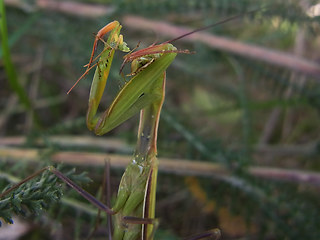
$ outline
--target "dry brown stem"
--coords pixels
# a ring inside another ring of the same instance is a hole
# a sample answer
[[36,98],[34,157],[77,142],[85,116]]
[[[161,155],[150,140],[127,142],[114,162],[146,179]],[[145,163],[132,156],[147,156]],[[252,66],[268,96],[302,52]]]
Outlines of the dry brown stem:
[[[225,167],[220,164],[208,162],[192,161],[191,160],[179,159],[159,158],[159,171],[181,175],[191,175],[204,177],[225,178],[231,174]],[[128,156],[116,154],[111,154],[83,152],[57,152],[51,155],[51,161],[59,163],[64,163],[72,165],[91,166],[95,166],[104,167],[106,158],[109,160],[112,168],[120,168],[124,169],[130,161],[131,156]],[[248,172],[254,176],[273,180],[294,182],[302,184],[307,184],[316,186],[320,186],[320,173],[295,170],[290,170],[277,168],[259,167],[249,167]],[[33,162],[39,159],[39,149],[22,149],[11,147],[0,147],[0,158],[15,161],[28,161]]]
[[103,5],[96,5],[81,3],[73,1],[68,1],[46,0],[36,0],[34,4],[29,4],[28,1],[20,0],[5,0],[5,4],[11,6],[19,8],[24,10],[28,12],[34,11],[38,9],[42,9],[50,11],[54,11],[76,16],[87,17],[91,18],[94,17],[104,16],[110,14],[114,11],[114,8]]

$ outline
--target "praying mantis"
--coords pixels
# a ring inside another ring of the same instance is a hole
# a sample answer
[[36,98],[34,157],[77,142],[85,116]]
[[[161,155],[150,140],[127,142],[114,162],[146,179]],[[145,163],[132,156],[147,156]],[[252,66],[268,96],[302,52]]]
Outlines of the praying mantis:
[[[90,59],[85,72],[76,83],[82,78],[94,67],[96,68],[91,87],[86,119],[87,127],[97,135],[104,135],[140,111],[140,119],[137,142],[133,157],[122,176],[116,200],[112,208],[104,204],[82,189],[56,169],[50,166],[39,171],[1,194],[0,199],[5,195],[33,177],[44,171],[48,170],[56,175],[102,211],[114,216],[114,231],[112,239],[117,240],[152,240],[158,223],[155,217],[156,187],[158,167],[157,152],[157,136],[160,114],[165,95],[166,75],[166,70],[174,60],[178,53],[191,53],[187,50],[179,50],[173,46],[171,42],[196,32],[233,19],[241,16],[238,15],[208,26],[185,34],[175,39],[159,44],[154,44],[144,49],[130,52],[120,33],[122,27],[118,21],[114,21],[108,24],[99,31],[95,38]],[[123,65],[131,62],[131,72],[127,75],[131,78],[121,89],[107,110],[97,116],[98,108],[106,85],[114,55],[117,50],[124,52],[129,52],[124,58]],[[218,239],[220,235],[220,230],[215,229],[193,237],[192,239],[198,239],[205,238]],[[99,41],[104,42],[104,49],[98,56],[98,61],[94,63],[94,55]],[[106,42],[102,39],[106,34],[110,34]]]
[[[103,112],[100,116],[96,116],[97,112],[110,70],[114,52],[118,49],[125,52],[129,51],[120,33],[121,25],[115,21],[108,24],[99,31],[94,41],[93,48],[87,69],[80,79],[92,68],[93,57],[98,41],[110,31],[109,39],[104,43],[104,49],[96,65],[96,69],[91,87],[87,115],[87,127],[97,135],[103,135],[119,125],[140,111],[140,119],[136,149],[133,156],[122,177],[119,187],[117,198],[113,208],[105,212],[115,215],[115,226],[113,239],[118,240],[127,239],[134,240],[139,239],[152,240],[157,223],[155,219],[155,208],[156,186],[158,168],[157,151],[157,136],[160,114],[165,95],[166,70],[173,61],[178,53],[189,53],[189,50],[178,50],[168,41],[158,45],[154,44],[146,48],[125,55],[121,70],[126,63],[131,63],[131,73],[127,75],[131,78],[120,91],[107,110]],[[210,236],[216,239],[221,235],[219,230],[215,229],[193,239],[198,239]],[[193,33],[193,31],[176,38],[175,40]]]
[[[95,40],[90,60],[86,70],[90,69],[97,42],[102,36],[111,31],[97,65],[91,88],[89,100],[89,105],[87,113],[87,127],[98,135],[103,135],[140,111],[140,120],[137,143],[133,158],[127,167],[119,185],[119,189],[116,201],[111,211],[115,216],[115,227],[113,237],[114,240],[127,239],[153,239],[153,235],[156,224],[156,220],[154,219],[155,205],[156,182],[158,169],[157,150],[157,134],[160,114],[165,94],[165,85],[166,75],[165,71],[176,57],[178,50],[172,45],[168,43],[149,46],[151,47],[127,54],[124,58],[124,63],[131,62],[131,78],[118,94],[108,109],[99,117],[96,116],[98,106],[102,96],[108,76],[113,56],[116,49],[127,51],[126,45],[120,32],[121,26],[116,20],[100,30]],[[140,219],[141,224],[133,223],[124,224],[128,219],[127,215],[132,219]]]
[[[125,51],[122,34],[120,35],[121,25],[115,21],[102,28],[97,35],[87,70],[91,67],[92,60],[98,39],[111,30],[108,40],[98,62],[90,93],[88,110],[87,115],[87,127],[98,135],[103,135],[117,126],[141,110],[138,134],[138,141],[133,158],[127,167],[119,185],[119,189],[116,201],[112,209],[112,214],[115,214],[115,227],[113,237],[114,240],[127,239],[153,239],[154,225],[155,196],[158,165],[156,156],[157,152],[156,143],[160,113],[164,98],[165,82],[165,71],[174,59],[177,53],[177,49],[170,44],[162,45],[138,51],[126,55],[125,61],[132,61],[131,74],[135,75],[131,79],[121,90],[108,109],[99,117],[96,116],[98,105],[102,96],[115,50],[121,48]],[[148,222],[153,224],[143,224],[129,223],[124,225],[126,215],[132,218],[141,219],[141,222]]]

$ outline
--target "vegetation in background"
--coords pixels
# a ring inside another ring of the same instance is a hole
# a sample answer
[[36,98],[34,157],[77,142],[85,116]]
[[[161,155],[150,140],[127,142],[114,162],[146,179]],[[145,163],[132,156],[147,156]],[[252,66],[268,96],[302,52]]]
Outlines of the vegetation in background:
[[[220,165],[228,174],[213,173],[212,177],[192,177],[186,172],[179,176],[164,172],[159,175],[157,198],[157,217],[161,220],[155,239],[177,239],[216,227],[222,229],[223,239],[320,239],[319,175],[320,91],[319,76],[291,69],[209,46],[199,41],[187,42],[183,39],[174,43],[178,49],[188,49],[197,53],[191,55],[181,54],[168,70],[166,101],[159,128],[158,148],[161,167],[161,158],[180,159],[190,159],[198,163],[206,162]],[[319,16],[311,17],[307,11],[316,1],[301,3],[294,1],[252,1],[210,0],[110,1],[104,6],[111,11],[100,17],[87,17],[50,9],[50,6],[33,6],[31,2],[22,0],[19,6],[8,5],[6,9],[8,37],[5,33],[4,9],[1,14],[2,58],[0,72],[0,182],[1,190],[46,165],[60,153],[76,152],[65,160],[64,173],[75,167],[70,162],[81,157],[80,152],[95,154],[115,153],[130,156],[131,150],[125,142],[134,144],[137,127],[137,118],[132,119],[101,139],[106,141],[116,138],[116,145],[101,147],[88,141],[80,144],[81,139],[88,139],[89,132],[85,126],[85,115],[90,85],[93,73],[85,79],[67,97],[66,92],[81,74],[90,54],[94,33],[108,22],[115,19],[122,23],[125,37],[132,49],[141,40],[141,47],[146,47],[156,41],[161,42],[170,38],[153,31],[126,26],[125,17],[138,16],[148,20],[161,21],[182,27],[198,28],[237,14],[262,7],[261,11],[206,31],[211,34],[226,37],[235,41],[255,45],[309,61],[319,67]],[[16,212],[23,212],[28,225],[34,224],[25,239],[39,239],[39,235],[45,233],[48,239],[85,239],[95,225],[96,210],[68,188],[64,188],[61,202],[41,202],[41,207],[49,207],[49,211],[36,211],[39,220],[35,220],[33,210],[39,210],[38,202],[11,203]],[[87,171],[94,183],[83,185],[88,191],[99,196],[103,169],[87,162],[77,165],[77,172]],[[105,107],[123,84],[122,78],[118,73],[122,57],[120,53],[113,64],[108,90],[104,97]],[[44,188],[57,180],[49,174],[44,176],[25,186],[25,191],[44,182]],[[111,174],[112,189],[115,194],[122,171],[113,168]],[[94,236],[98,239],[105,235],[106,229],[104,219]],[[28,112],[32,107],[39,117],[39,127],[34,127],[34,120]],[[82,0],[73,3],[95,6],[106,2]],[[291,178],[276,175],[274,169],[291,171]],[[59,181],[54,189],[45,189],[50,194],[58,190],[57,197],[62,195]],[[6,221],[5,209],[9,209],[8,205],[0,205],[0,216]],[[269,170],[269,175],[256,174],[252,169]],[[25,155],[8,154],[20,150],[25,151]],[[17,84],[19,90],[12,90],[12,80]],[[37,154],[30,158],[27,154],[34,149]],[[73,141],[62,141],[65,136],[72,137]],[[40,196],[55,199],[43,192]],[[12,63],[8,69],[10,54]],[[35,191],[32,198],[38,198]],[[8,70],[17,74],[9,75]]]

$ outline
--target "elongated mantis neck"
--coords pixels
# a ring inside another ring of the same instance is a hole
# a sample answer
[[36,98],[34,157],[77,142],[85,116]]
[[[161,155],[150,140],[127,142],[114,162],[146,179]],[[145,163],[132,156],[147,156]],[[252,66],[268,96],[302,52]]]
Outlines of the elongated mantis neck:
[[157,139],[158,127],[160,118],[160,114],[165,95],[165,72],[163,77],[161,75],[162,81],[160,81],[161,85],[155,86],[155,88],[161,87],[161,93],[163,93],[159,97],[158,101],[153,102],[150,106],[145,108],[141,110],[140,115],[140,121],[139,126],[137,143],[135,151],[135,160],[138,164],[144,162],[152,157],[157,156]]

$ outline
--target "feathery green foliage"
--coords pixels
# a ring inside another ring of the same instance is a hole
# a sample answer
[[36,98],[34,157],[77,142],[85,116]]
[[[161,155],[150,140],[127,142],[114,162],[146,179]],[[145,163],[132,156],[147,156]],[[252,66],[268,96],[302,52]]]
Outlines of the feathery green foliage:
[[[39,215],[43,213],[43,210],[48,210],[55,203],[59,201],[63,194],[62,184],[57,182],[58,178],[48,170],[45,170],[40,176],[34,175],[33,178],[4,195],[0,200],[0,217],[5,222],[13,224],[12,215],[17,215],[25,217],[32,215]],[[19,180],[7,173],[0,173],[0,181],[2,192],[2,194],[17,184]],[[75,182],[84,184],[91,181],[84,172],[77,175],[75,173],[75,169],[72,169],[64,174]],[[13,172],[24,168],[23,164],[16,164],[16,166],[12,166]],[[2,167],[9,164],[5,162],[1,163]]]

